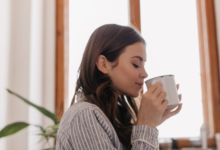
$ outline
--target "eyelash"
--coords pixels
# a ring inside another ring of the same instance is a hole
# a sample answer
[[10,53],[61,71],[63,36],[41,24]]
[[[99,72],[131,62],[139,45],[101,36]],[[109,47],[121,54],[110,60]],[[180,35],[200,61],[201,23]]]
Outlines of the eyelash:
[[136,68],[139,68],[139,66],[135,64],[132,65]]

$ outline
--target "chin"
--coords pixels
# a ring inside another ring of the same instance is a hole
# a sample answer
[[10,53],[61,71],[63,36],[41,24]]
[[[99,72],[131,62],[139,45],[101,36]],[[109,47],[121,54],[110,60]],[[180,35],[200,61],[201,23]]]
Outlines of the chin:
[[126,95],[134,98],[139,97],[140,93],[140,90],[139,92],[124,94]]
[[140,93],[136,94],[133,96],[135,98],[140,96]]
[[141,90],[132,90],[128,91],[120,91],[121,95],[124,95],[135,98],[140,96],[140,94]]

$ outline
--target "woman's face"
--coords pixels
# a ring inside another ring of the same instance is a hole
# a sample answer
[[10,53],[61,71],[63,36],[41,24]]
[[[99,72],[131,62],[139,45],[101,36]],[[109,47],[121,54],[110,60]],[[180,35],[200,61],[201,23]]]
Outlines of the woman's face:
[[[139,96],[139,93],[142,88],[144,83],[144,79],[148,76],[147,72],[145,70],[144,66],[146,59],[146,53],[145,46],[142,42],[138,42],[134,44],[127,46],[124,52],[120,55],[118,59],[118,63],[116,67],[113,67],[107,71],[113,83],[113,87],[119,92],[120,96],[121,94],[133,97],[135,97]],[[112,63],[112,66],[114,66],[114,63]]]

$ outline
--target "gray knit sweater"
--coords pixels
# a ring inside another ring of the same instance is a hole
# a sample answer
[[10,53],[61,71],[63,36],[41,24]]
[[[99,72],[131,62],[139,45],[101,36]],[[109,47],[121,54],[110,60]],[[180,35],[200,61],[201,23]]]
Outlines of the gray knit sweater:
[[[120,142],[118,137],[111,123],[100,108],[95,105],[81,100],[73,105],[66,111],[61,120],[57,135],[56,150],[123,150],[125,149]],[[158,135],[158,130],[157,130],[146,125],[136,125],[138,126],[133,126],[131,138],[132,150],[159,150]]]

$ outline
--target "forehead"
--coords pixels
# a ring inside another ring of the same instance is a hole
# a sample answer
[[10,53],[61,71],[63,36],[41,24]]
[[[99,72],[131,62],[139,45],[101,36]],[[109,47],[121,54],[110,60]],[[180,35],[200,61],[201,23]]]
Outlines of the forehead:
[[135,43],[126,47],[125,50],[121,55],[121,57],[126,58],[130,58],[134,56],[140,56],[145,62],[146,58],[146,51],[145,46],[142,42],[138,42],[136,43]]

